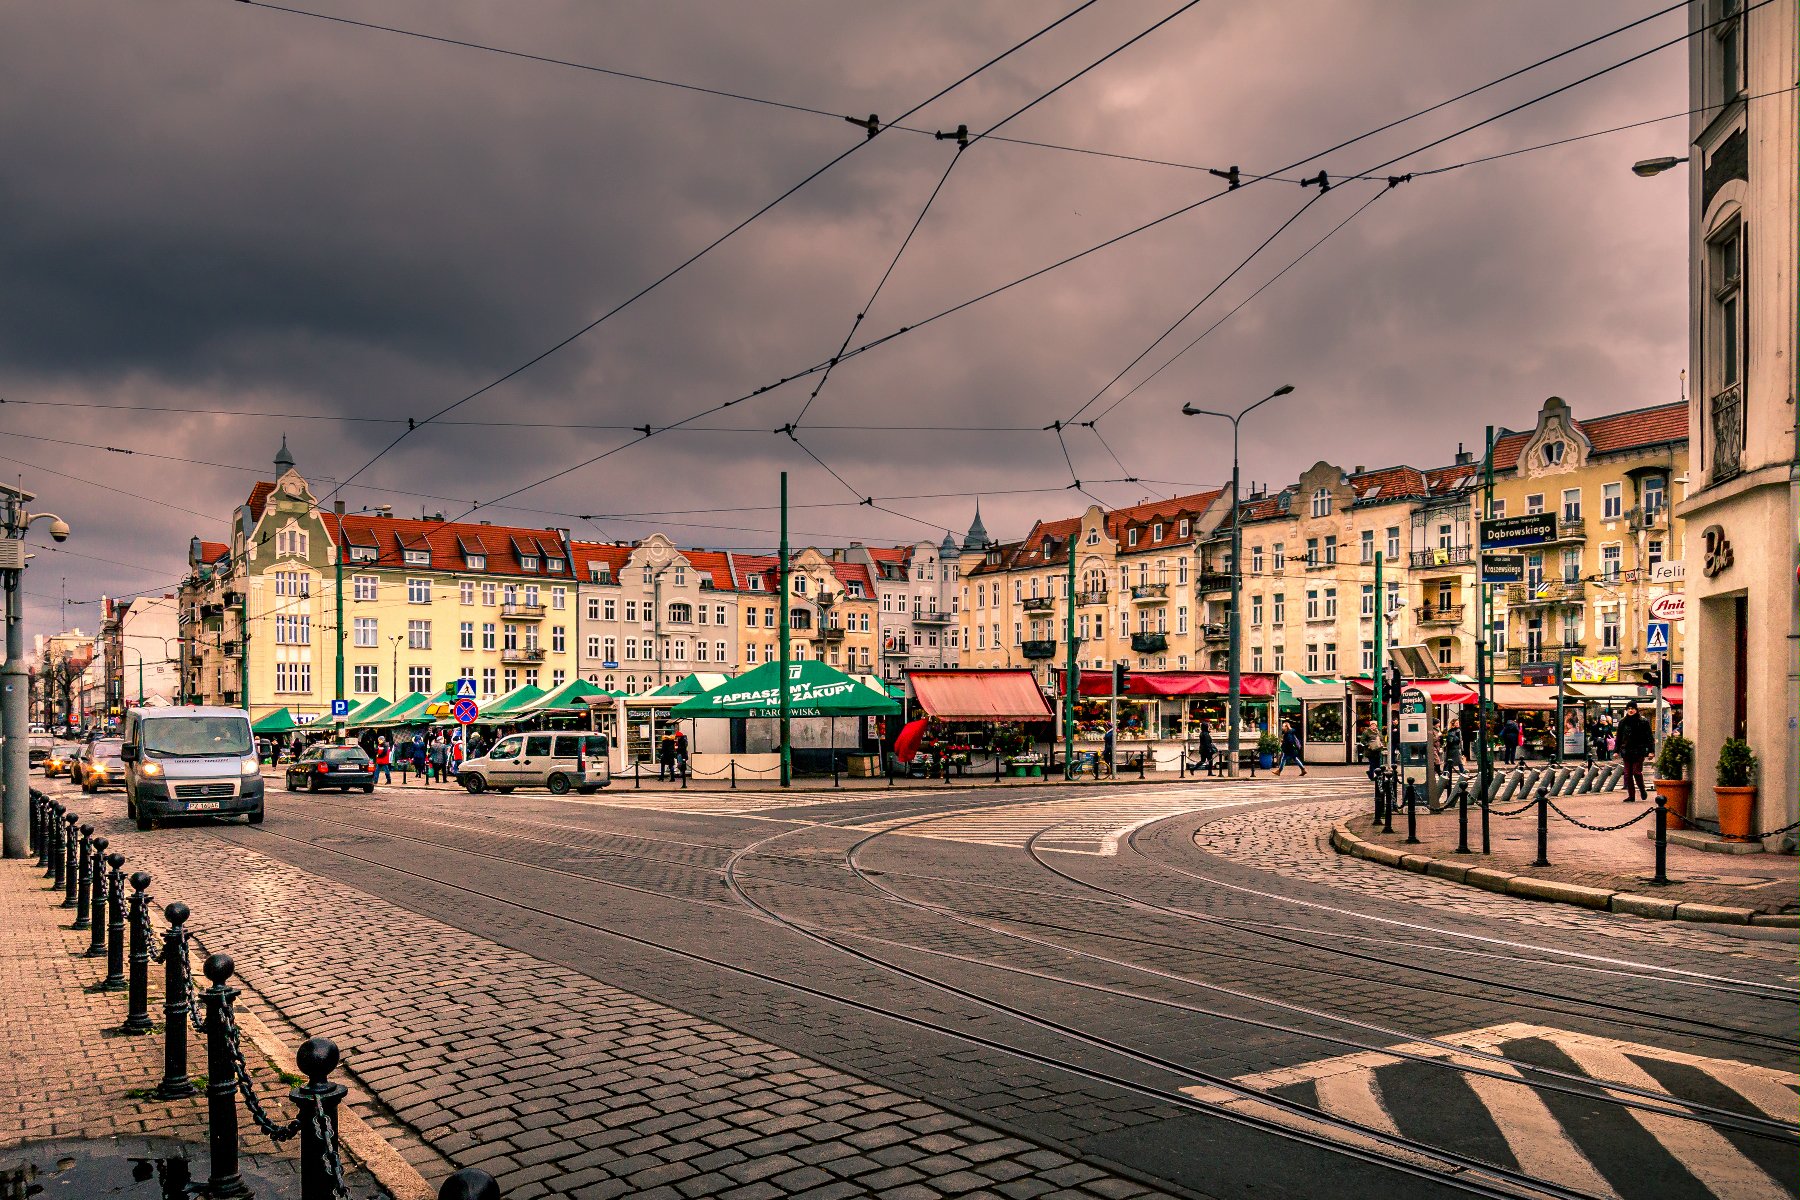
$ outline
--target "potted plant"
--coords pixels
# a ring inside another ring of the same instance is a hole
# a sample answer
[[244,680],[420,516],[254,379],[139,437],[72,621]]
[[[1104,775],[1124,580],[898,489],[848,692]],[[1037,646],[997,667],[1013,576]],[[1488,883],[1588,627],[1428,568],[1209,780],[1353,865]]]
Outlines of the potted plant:
[[1257,746],[1259,757],[1260,767],[1265,770],[1273,767],[1275,758],[1280,750],[1280,740],[1273,733],[1263,732],[1259,737]]
[[1655,761],[1656,788],[1665,805],[1669,829],[1685,829],[1692,784],[1686,775],[1693,759],[1693,744],[1680,734],[1672,734],[1664,739]]
[[1756,764],[1756,758],[1745,740],[1734,738],[1723,742],[1718,760],[1715,792],[1721,836],[1731,841],[1750,841],[1755,803],[1756,788],[1753,781]]

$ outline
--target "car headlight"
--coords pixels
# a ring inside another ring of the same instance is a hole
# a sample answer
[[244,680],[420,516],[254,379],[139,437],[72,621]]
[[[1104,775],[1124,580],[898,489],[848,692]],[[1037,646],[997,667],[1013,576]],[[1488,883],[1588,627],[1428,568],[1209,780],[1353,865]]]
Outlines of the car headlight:
[[140,768],[140,773],[146,777],[161,777],[164,773],[164,769],[161,764],[153,762],[144,762]]
[[240,767],[241,775],[246,776],[254,776],[258,775],[260,770],[258,760],[254,758],[247,758],[241,761]]

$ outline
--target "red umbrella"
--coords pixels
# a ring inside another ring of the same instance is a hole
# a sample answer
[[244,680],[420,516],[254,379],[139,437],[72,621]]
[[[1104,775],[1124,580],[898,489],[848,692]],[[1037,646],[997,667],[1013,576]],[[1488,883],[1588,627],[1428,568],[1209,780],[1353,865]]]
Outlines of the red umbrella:
[[894,755],[898,762],[908,763],[914,758],[925,733],[927,720],[921,719],[907,723],[899,732],[894,743]]

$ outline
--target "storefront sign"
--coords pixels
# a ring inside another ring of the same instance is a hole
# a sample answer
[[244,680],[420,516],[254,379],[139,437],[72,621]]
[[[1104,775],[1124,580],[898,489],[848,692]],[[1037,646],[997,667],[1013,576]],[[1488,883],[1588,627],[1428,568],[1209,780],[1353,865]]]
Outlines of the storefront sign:
[[1570,678],[1573,683],[1617,683],[1619,676],[1619,661],[1617,656],[1599,656],[1595,657],[1575,657],[1572,661]]
[[1703,531],[1704,555],[1703,572],[1709,578],[1713,578],[1731,566],[1733,562],[1733,553],[1731,545],[1720,525],[1710,525]]
[[1651,569],[1650,579],[1652,583],[1664,584],[1684,581],[1685,575],[1685,564],[1681,561],[1665,561],[1655,565]]
[[1481,582],[1485,584],[1506,584],[1523,582],[1525,577],[1525,559],[1523,555],[1509,554],[1482,555],[1481,564]]
[[1685,596],[1679,592],[1658,597],[1652,601],[1649,607],[1649,615],[1652,620],[1680,623],[1685,619]]
[[1483,520],[1480,525],[1481,549],[1486,550],[1539,544],[1552,540],[1556,534],[1556,517],[1549,512]]

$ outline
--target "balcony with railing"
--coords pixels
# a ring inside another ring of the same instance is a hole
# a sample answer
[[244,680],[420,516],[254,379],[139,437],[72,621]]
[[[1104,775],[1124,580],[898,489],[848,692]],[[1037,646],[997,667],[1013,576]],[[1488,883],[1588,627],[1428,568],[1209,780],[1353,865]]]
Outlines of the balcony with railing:
[[1554,542],[1585,541],[1587,535],[1585,525],[1585,519],[1581,517],[1564,517],[1557,520]]
[[1558,645],[1544,645],[1536,648],[1528,647],[1515,647],[1507,649],[1505,658],[1507,670],[1517,670],[1531,664],[1561,661],[1565,666],[1574,658],[1585,654],[1585,646],[1579,643]]
[[846,630],[840,626],[828,625],[823,625],[814,630],[811,635],[812,640],[833,643],[840,642],[844,639]]
[[1021,600],[1021,608],[1027,612],[1042,612],[1053,611],[1055,603],[1054,597],[1044,596],[1033,596]]
[[1547,580],[1537,585],[1527,584],[1507,584],[1506,595],[1509,606],[1560,605],[1583,603],[1585,598],[1585,583],[1581,580]]
[[1095,590],[1079,592],[1076,596],[1076,604],[1081,607],[1102,606],[1108,604],[1108,592],[1104,588]]
[[1167,601],[1167,583],[1146,583],[1133,586],[1130,590],[1131,599],[1135,602],[1142,603],[1159,603]]
[[1051,659],[1056,656],[1057,644],[1054,640],[1033,639],[1022,641],[1021,646],[1021,651],[1024,658],[1036,660]]
[[502,650],[500,656],[503,663],[528,664],[535,664],[544,662],[546,652],[542,647],[528,646],[506,648]]
[[1442,624],[1461,625],[1464,613],[1464,604],[1440,605],[1425,604],[1417,608],[1416,613],[1418,623],[1426,625]]
[[1229,641],[1229,623],[1207,623],[1200,626],[1203,639],[1209,643],[1222,643]]
[[1721,483],[1741,474],[1745,435],[1742,387],[1735,384],[1713,396],[1709,402],[1707,427],[1711,442],[1708,475],[1710,484]]
[[1202,594],[1230,591],[1232,584],[1232,575],[1227,572],[1203,571],[1199,573],[1197,587]]
[[1443,547],[1412,551],[1410,555],[1410,565],[1412,569],[1429,571],[1434,568],[1447,568],[1473,565],[1473,549],[1467,545],[1457,547]]
[[1131,642],[1131,648],[1133,652],[1143,654],[1158,654],[1166,652],[1168,644],[1166,634],[1159,632],[1140,632],[1132,635]]
[[949,612],[934,610],[915,610],[912,614],[911,620],[917,624],[946,624],[955,620],[955,615]]
[[503,619],[514,620],[542,620],[546,614],[545,606],[541,604],[517,603],[506,603],[501,606],[501,615]]

